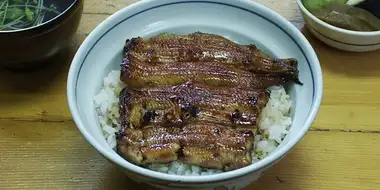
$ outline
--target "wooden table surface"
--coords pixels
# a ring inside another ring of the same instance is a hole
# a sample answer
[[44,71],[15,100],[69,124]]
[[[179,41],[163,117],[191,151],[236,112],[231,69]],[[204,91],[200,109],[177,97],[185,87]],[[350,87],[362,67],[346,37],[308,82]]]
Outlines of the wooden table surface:
[[[129,0],[86,0],[84,13],[80,28],[70,49],[66,54],[60,56],[54,66],[40,72],[19,74],[0,70],[0,189],[108,189],[112,190],[127,189],[136,189],[136,184],[125,177],[121,171],[100,156],[83,138],[72,121],[67,104],[66,95],[66,78],[71,59],[78,46],[97,25],[111,14],[133,2]],[[317,40],[304,28],[304,24],[294,0],[260,0],[258,1],[275,10],[292,22],[305,34],[317,52],[322,66],[324,77],[324,99],[318,116],[311,129],[305,137],[291,152],[288,156],[268,171],[262,179],[246,188],[246,190],[260,189],[271,190],[305,190],[318,189],[327,190],[366,189],[370,190],[380,189],[380,55],[380,51],[368,53],[351,53],[338,51],[323,44]]]

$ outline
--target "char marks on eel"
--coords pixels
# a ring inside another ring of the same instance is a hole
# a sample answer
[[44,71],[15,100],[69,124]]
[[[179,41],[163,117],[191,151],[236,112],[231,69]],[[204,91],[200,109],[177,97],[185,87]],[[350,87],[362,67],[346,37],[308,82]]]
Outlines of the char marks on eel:
[[141,38],[134,38],[127,40],[125,46],[120,78],[127,86],[120,92],[120,114],[121,130],[117,136],[117,151],[126,159],[138,165],[161,164],[177,161],[206,168],[219,169],[227,171],[244,167],[252,163],[251,155],[254,148],[254,139],[257,129],[258,119],[262,110],[266,105],[269,99],[267,88],[292,82],[302,84],[298,79],[297,60],[292,58],[284,59],[271,58],[263,53],[254,45],[240,45],[220,36],[198,32],[187,35],[180,35],[164,34],[146,40]]

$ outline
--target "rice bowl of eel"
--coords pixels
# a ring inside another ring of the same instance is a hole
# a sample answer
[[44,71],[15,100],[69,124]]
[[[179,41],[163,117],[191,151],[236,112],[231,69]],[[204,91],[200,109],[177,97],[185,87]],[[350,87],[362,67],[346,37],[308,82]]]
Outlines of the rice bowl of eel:
[[169,189],[180,189],[189,188],[212,189],[220,187],[231,189],[243,188],[260,177],[265,170],[283,158],[294,145],[304,136],[311,125],[318,111],[322,96],[322,75],[317,57],[311,46],[300,32],[286,20],[272,11],[254,2],[242,0],[234,2],[222,3],[218,1],[161,1],[149,0],[134,4],[116,13],[99,25],[88,37],[77,52],[70,69],[68,80],[68,100],[71,113],[78,128],[91,145],[110,161],[120,166],[131,179],[148,184],[154,187]]

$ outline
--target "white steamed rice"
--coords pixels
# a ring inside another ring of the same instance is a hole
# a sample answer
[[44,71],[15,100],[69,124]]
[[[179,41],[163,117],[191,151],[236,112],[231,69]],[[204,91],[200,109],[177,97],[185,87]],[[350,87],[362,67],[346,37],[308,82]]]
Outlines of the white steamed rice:
[[[253,162],[255,162],[265,157],[270,153],[280,144],[287,133],[292,121],[289,115],[289,113],[292,103],[291,99],[282,86],[273,86],[268,89],[270,92],[270,98],[260,117],[259,126],[259,134],[255,136],[254,146],[255,148],[252,154]],[[95,95],[94,100],[99,119],[99,122],[105,138],[111,148],[115,149],[116,145],[116,140],[115,133],[120,129],[118,105],[118,96],[125,84],[119,80],[120,72],[121,71],[113,70],[103,80],[102,88],[99,93]],[[169,164],[152,164],[148,166],[151,170],[153,170],[164,173],[179,175],[191,175],[195,176],[204,175],[208,175],[222,172],[221,170],[207,169],[192,165],[186,164],[177,161]]]

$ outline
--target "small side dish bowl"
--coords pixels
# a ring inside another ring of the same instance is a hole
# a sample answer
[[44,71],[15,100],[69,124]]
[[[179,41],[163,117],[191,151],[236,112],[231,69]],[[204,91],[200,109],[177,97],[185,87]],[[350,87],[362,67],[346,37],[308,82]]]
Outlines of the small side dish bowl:
[[298,7],[305,21],[306,25],[313,35],[320,40],[330,46],[341,50],[353,52],[366,52],[375,50],[380,49],[380,31],[366,32],[353,31],[340,28],[327,23],[321,20],[314,16],[311,12],[307,10],[303,4],[302,0],[297,0]]
[[0,54],[0,67],[4,67],[9,69],[16,70],[34,69],[59,53],[68,46],[76,33],[82,17],[83,7],[84,0],[71,0],[69,1],[56,1],[57,6],[64,8],[58,15],[36,26],[12,30],[4,30],[0,31],[0,44],[2,47]]
[[[104,157],[121,168],[128,177],[138,182],[145,183],[157,188],[168,189],[241,189],[259,178],[270,167],[279,161],[304,137],[314,120],[321,104],[323,87],[322,73],[317,56],[312,47],[300,31],[283,17],[268,8],[250,0],[223,1],[215,0],[144,0],[126,7],[108,18],[95,29],[86,39],[77,52],[72,62],[68,76],[67,91],[68,103],[73,119],[81,133],[89,143]],[[200,31],[220,35],[241,44],[254,44],[272,56],[280,58],[291,57],[296,58],[299,63],[298,68],[303,85],[291,85],[287,89],[293,100],[291,112],[292,122],[289,132],[279,146],[265,158],[246,167],[231,171],[203,176],[194,176],[174,175],[153,171],[136,165],[124,159],[111,148],[104,137],[100,127],[93,97],[99,92],[102,87],[104,77],[112,70],[119,70],[122,59],[123,50],[126,40],[138,36],[148,38],[166,32],[177,34],[187,34]]]

